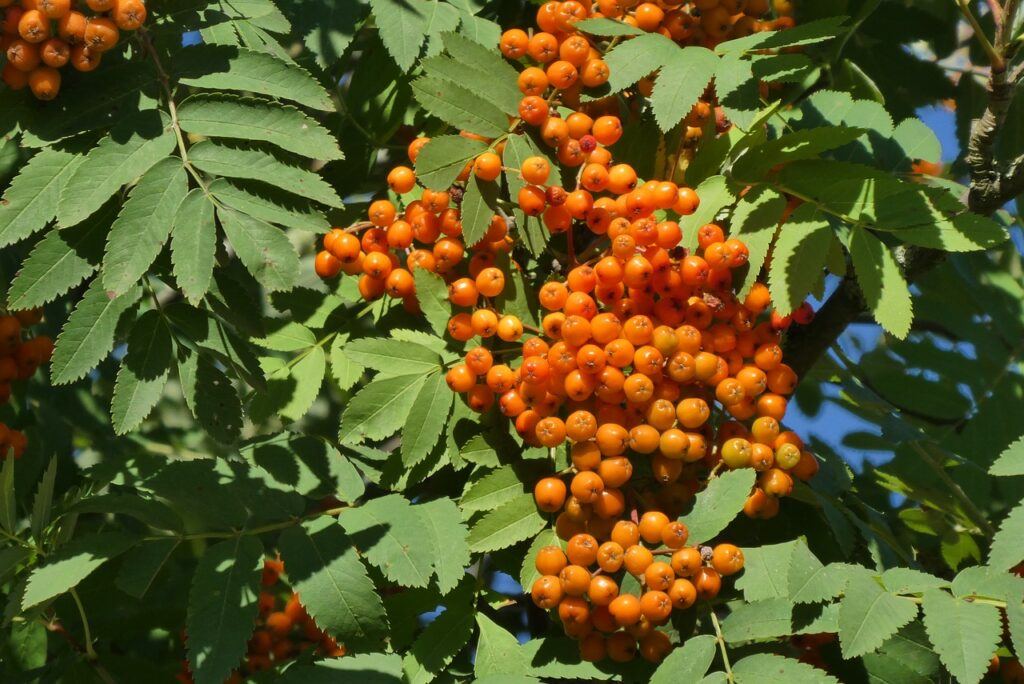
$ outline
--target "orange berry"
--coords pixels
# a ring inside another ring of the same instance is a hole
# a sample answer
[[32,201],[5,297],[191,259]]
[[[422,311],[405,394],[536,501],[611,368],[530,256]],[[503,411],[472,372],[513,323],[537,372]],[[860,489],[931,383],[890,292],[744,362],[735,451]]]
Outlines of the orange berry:
[[558,478],[554,477],[547,477],[539,481],[534,488],[534,494],[535,500],[538,506],[542,511],[551,513],[560,510],[565,501],[566,493],[566,487],[564,482]]
[[542,609],[547,610],[555,608],[560,602],[564,594],[558,576],[543,576],[535,581],[531,589],[531,597],[535,605]]
[[133,31],[142,27],[146,20],[147,16],[147,10],[143,0],[115,0],[112,13],[112,18],[120,30]]
[[640,601],[637,597],[631,594],[621,594],[612,601],[608,607],[609,611],[619,626],[626,626],[636,624],[640,619],[642,612]]
[[535,560],[535,566],[537,570],[542,575],[557,575],[568,563],[566,555],[559,546],[547,546],[540,549]]
[[501,175],[502,167],[502,162],[500,157],[496,154],[492,152],[485,152],[477,157],[473,166],[473,171],[477,178],[484,181],[494,181]]
[[739,548],[732,544],[725,543],[714,546],[712,559],[711,563],[713,568],[720,574],[724,576],[729,576],[735,574],[744,568],[744,557],[742,552]]
[[61,76],[58,70],[49,66],[40,66],[29,74],[28,84],[34,96],[39,100],[48,101],[54,99],[57,95],[60,89],[61,83]]
[[84,44],[92,51],[102,53],[114,47],[119,39],[119,30],[115,23],[109,19],[101,17],[92,17],[87,20],[84,32]]

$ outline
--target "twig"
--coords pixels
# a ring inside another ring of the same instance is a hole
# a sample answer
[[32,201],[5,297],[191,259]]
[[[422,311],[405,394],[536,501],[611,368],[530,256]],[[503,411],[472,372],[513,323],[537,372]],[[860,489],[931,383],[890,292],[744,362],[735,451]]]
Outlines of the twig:
[[246,529],[234,530],[226,532],[207,532],[186,534],[156,535],[145,537],[143,541],[159,541],[173,539],[180,541],[187,541],[211,539],[231,539],[243,536],[258,536],[270,532],[286,529],[310,520],[327,516],[336,517],[350,507],[346,505],[338,507],[315,512],[284,521]]
[[969,0],[955,0],[956,3],[964,17],[972,27],[975,37],[988,57],[994,69],[1004,69],[1005,67],[1002,56],[995,48],[978,21],[970,7]]
[[713,608],[709,612],[716,634],[716,637],[722,658],[727,681],[731,683],[735,682],[735,680],[731,667],[726,644],[722,630]]
[[987,0],[987,4],[997,26],[1002,22],[1003,10],[998,1],[999,0]]
[[85,645],[84,643],[86,657],[91,661],[96,661],[98,656],[93,647],[92,638],[89,622],[82,602],[75,588],[71,588],[69,592],[77,607],[83,627]]

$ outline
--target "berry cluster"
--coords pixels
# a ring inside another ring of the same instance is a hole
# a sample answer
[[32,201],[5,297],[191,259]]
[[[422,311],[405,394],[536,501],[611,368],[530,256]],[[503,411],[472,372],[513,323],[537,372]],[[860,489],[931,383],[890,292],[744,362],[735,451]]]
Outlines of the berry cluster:
[[[346,648],[320,630],[301,604],[298,594],[288,591],[280,582],[284,567],[283,561],[276,559],[265,559],[261,580],[262,589],[258,599],[258,617],[256,629],[249,641],[244,667],[240,671],[236,671],[227,679],[228,684],[241,683],[253,674],[265,671],[294,659],[304,652],[314,648],[318,656],[330,658],[341,657],[346,654]],[[192,684],[193,680],[186,659],[176,679],[183,684]]]
[[[0,316],[0,404],[5,404],[10,400],[12,391],[11,383],[20,380],[26,380],[34,375],[40,366],[50,360],[54,346],[52,340],[46,335],[29,338],[24,337],[25,329],[40,322],[43,312],[39,309],[33,309]],[[9,427],[0,421],[0,459],[7,458],[10,453],[16,459],[21,458],[27,445],[27,438],[23,432]]]
[[142,27],[148,15],[144,0],[85,0],[89,15],[76,10],[76,0],[20,0],[20,4],[13,4],[13,0],[0,0],[0,6],[4,11],[0,49],[7,59],[2,71],[2,80],[13,90],[20,90],[28,86],[38,100],[53,100],[59,92],[61,85],[60,69],[70,64],[76,71],[89,72],[98,68],[103,54],[117,45],[121,31],[133,31]]
[[[704,0],[641,2],[637,0],[571,0],[564,2],[553,0],[542,5],[536,19],[540,31],[554,36],[572,31],[572,23],[587,18],[604,17],[616,19],[647,32],[657,32],[683,45],[700,45],[712,48],[723,41],[746,36],[756,32],[788,28],[794,26],[792,1],[788,0]],[[776,17],[768,16],[773,9]]]
[[[402,299],[407,311],[419,312],[412,269],[421,268],[450,279],[467,272],[474,278],[484,272],[501,274],[494,267],[498,251],[510,251],[512,242],[507,233],[507,223],[501,216],[494,217],[486,234],[477,244],[467,246],[472,256],[464,265],[467,249],[462,239],[462,226],[459,206],[462,194],[461,186],[453,186],[448,192],[424,189],[417,199],[408,203],[400,215],[393,202],[386,199],[374,201],[368,209],[368,220],[346,229],[334,228],[323,240],[324,249],[317,254],[315,268],[321,278],[331,278],[342,272],[359,276],[358,289],[363,299],[372,300],[385,295]],[[388,184],[396,194],[405,195],[417,188],[415,172],[410,167],[398,166],[388,174]],[[429,139],[419,138],[409,146],[408,155],[412,163]],[[468,169],[461,180],[468,178]]]
[[[630,164],[615,163],[611,149],[624,134],[621,105],[631,97],[581,100],[582,89],[601,86],[610,76],[600,45],[572,28],[576,20],[596,16],[617,17],[647,31],[660,31],[679,42],[709,44],[754,30],[792,25],[786,15],[761,23],[768,3],[711,0],[688,3],[585,2],[573,0],[542,4],[537,16],[541,32],[505,31],[500,50],[519,67],[518,85],[523,97],[509,131],[531,133],[554,152],[528,158],[516,169],[504,165],[504,137],[468,164],[448,192],[425,190],[401,209],[387,199],[371,203],[368,221],[328,233],[316,261],[318,275],[359,274],[359,291],[367,300],[390,294],[417,311],[413,270],[421,267],[444,277],[455,313],[446,327],[450,338],[465,343],[480,339],[446,374],[447,385],[479,413],[498,405],[526,444],[555,448],[568,441],[571,467],[535,483],[537,507],[555,516],[555,533],[567,544],[542,548],[534,562],[541,576],[530,590],[537,606],[556,611],[568,635],[579,640],[582,657],[592,660],[662,659],[672,648],[668,635],[659,629],[673,613],[718,595],[723,578],[743,570],[743,554],[735,545],[687,546],[690,531],[678,519],[692,504],[695,496],[725,469],[754,469],[758,474],[744,510],[752,518],[773,518],[797,479],[808,480],[819,466],[798,436],[781,425],[798,377],[783,361],[779,338],[792,323],[806,324],[814,314],[807,304],[788,317],[773,312],[768,288],[760,283],[742,287],[750,267],[748,246],[712,222],[685,236],[677,219],[696,213],[701,201],[695,191],[669,180],[642,179]],[[507,281],[495,255],[513,249],[506,212],[496,216],[466,265],[458,204],[470,174],[487,183],[504,175],[520,180],[514,201],[525,215],[539,217],[552,236],[564,236],[568,256],[554,267],[568,270],[540,287],[539,301],[546,313],[538,330],[494,306]],[[719,129],[725,124],[709,92],[683,122],[692,143],[715,115]],[[388,174],[389,187],[400,198],[418,190],[414,170],[400,165]],[[553,158],[565,169],[576,169],[574,187],[554,182]],[[428,140],[420,137],[408,150],[412,162]]]

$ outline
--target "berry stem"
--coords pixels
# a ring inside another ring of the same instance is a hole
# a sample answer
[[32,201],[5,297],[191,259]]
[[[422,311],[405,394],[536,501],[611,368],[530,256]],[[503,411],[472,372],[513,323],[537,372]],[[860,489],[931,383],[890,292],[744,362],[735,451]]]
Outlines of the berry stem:
[[1005,69],[1005,63],[1002,56],[995,48],[986,34],[972,11],[968,0],[955,0],[960,10],[964,17],[971,26],[977,40],[989,59],[993,70],[1001,71]]
[[722,658],[727,681],[731,683],[736,682],[732,672],[726,644],[721,627],[713,608],[709,612],[710,617],[716,633],[716,637]]
[[71,588],[69,592],[77,607],[82,623],[84,635],[84,644],[86,656],[90,661],[96,661],[98,656],[93,647],[93,643],[90,626],[83,604],[75,588]]

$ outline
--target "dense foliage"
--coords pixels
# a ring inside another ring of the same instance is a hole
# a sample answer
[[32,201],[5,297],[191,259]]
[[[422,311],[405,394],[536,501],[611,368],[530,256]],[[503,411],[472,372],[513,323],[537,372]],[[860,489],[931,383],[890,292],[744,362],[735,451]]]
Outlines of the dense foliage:
[[[0,400],[0,595],[3,599],[0,669],[4,681],[480,681],[935,682],[1024,681],[1024,487],[1024,282],[1015,199],[1024,192],[1024,142],[1019,91],[1023,16],[1017,0],[723,0],[541,3],[471,0],[87,0],[0,0],[5,64],[0,92]],[[924,107],[955,112],[957,150],[945,149],[917,115]],[[593,549],[622,542],[626,569]]]

